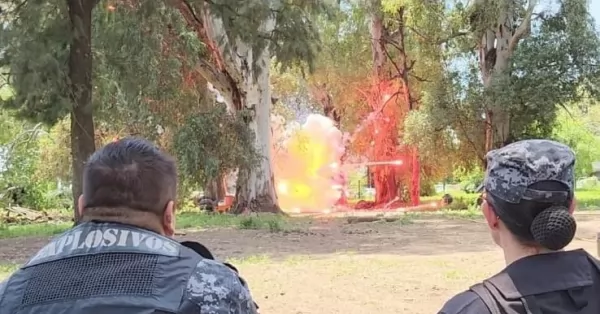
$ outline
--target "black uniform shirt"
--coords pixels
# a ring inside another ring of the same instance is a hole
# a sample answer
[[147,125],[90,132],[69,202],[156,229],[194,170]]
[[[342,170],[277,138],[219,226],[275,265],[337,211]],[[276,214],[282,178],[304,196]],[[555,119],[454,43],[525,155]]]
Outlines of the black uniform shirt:
[[[600,314],[600,273],[597,262],[583,250],[574,250],[529,256],[514,262],[494,277],[505,278],[500,280],[502,286],[508,287],[500,289],[507,299],[515,299],[509,302],[520,302],[520,296],[534,296],[542,313],[563,313]],[[438,314],[492,314],[484,303],[473,291],[465,291],[455,296],[446,303]]]

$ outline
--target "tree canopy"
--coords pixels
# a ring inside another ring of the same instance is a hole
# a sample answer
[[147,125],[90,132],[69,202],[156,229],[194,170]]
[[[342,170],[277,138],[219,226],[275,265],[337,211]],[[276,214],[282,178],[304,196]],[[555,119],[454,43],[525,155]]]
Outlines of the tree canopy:
[[[312,1],[167,0],[89,1],[90,56],[77,55],[78,44],[84,44],[80,27],[69,8],[76,1],[54,0],[33,1],[7,0],[0,3],[0,98],[2,186],[26,184],[29,177],[52,186],[73,180],[74,185],[89,149],[120,137],[131,135],[149,138],[177,157],[182,182],[201,187],[239,169],[238,197],[246,207],[277,207],[276,180],[271,169],[271,113],[283,114],[288,122],[302,122],[309,113],[319,112],[331,118],[349,139],[342,163],[401,159],[406,163],[396,176],[387,176],[399,184],[395,186],[381,178],[378,183],[399,190],[388,195],[406,198],[403,190],[414,177],[407,169],[416,164],[422,189],[430,192],[432,184],[471,170],[482,171],[486,151],[497,146],[527,138],[553,138],[571,145],[578,155],[577,175],[583,177],[592,174],[592,162],[600,160],[597,149],[599,137],[597,115],[600,92],[600,37],[586,0],[537,1],[477,0],[466,6],[463,1],[372,0]],[[72,63],[76,56],[88,61],[90,77],[74,75]],[[372,103],[384,85],[392,92],[390,105]],[[386,138],[375,135],[390,118]],[[79,92],[88,87],[90,102]]]

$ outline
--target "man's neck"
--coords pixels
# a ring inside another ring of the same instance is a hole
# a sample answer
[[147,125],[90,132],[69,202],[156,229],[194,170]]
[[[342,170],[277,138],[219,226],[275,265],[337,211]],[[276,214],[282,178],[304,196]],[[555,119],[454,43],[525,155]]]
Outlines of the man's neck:
[[125,219],[121,217],[84,217],[87,219],[82,219],[81,223],[85,222],[100,223],[110,223],[126,225],[131,227],[143,229],[152,232],[165,236],[163,229],[156,223],[148,220],[142,221],[135,219]]

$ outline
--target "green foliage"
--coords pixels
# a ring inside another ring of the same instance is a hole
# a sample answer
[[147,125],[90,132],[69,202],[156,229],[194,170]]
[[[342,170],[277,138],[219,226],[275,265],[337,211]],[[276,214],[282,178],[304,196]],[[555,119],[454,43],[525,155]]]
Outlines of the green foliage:
[[36,125],[26,122],[22,122],[16,119],[12,116],[12,112],[5,110],[0,110],[0,194],[4,194],[7,189],[11,187],[17,187],[29,189],[32,184],[30,179],[35,171],[36,161],[36,157],[39,151],[37,143],[37,139],[43,129],[40,125]]
[[243,217],[239,220],[238,227],[241,229],[252,229],[250,230],[266,229],[274,233],[284,231],[285,227],[284,222],[279,216],[269,215],[263,216],[249,216]]
[[[60,160],[50,160],[41,158],[49,147],[47,147],[49,134],[40,123],[35,125],[26,121],[21,121],[13,117],[11,112],[4,109],[0,111],[0,152],[0,165],[0,194],[9,195],[5,193],[10,187],[22,188],[24,192],[17,200],[21,203],[12,205],[19,205],[36,210],[49,209],[62,209],[70,207],[72,199],[70,189],[59,189],[58,184],[60,177],[52,175],[53,163],[43,163],[47,160],[60,163]],[[0,201],[0,208],[9,204],[9,200],[5,198]]]
[[[239,216],[224,214],[209,214],[185,211],[178,214],[176,221],[177,223],[176,230],[192,230],[214,228],[229,228],[269,230],[271,232],[275,232],[290,231],[293,221],[274,215]],[[73,227],[71,221],[61,221],[52,223],[18,224],[0,224],[0,239],[34,236],[41,237],[47,237],[62,233]],[[303,221],[297,221],[299,225]]]
[[0,105],[10,108],[15,108],[20,116],[36,121],[52,124],[67,114],[70,108],[67,91],[67,75],[66,66],[68,58],[70,37],[70,29],[66,6],[66,2],[61,0],[31,1],[10,0],[4,2],[5,10],[0,21],[5,24],[0,29],[0,60],[0,68],[7,70],[6,77],[13,91],[13,98],[0,100]]
[[466,168],[460,167],[455,169],[453,173],[453,180],[460,183],[462,190],[469,193],[475,192],[475,190],[483,181],[484,177],[484,173],[483,169],[477,167],[475,168]]
[[499,85],[493,94],[496,98],[501,99],[510,110],[512,117],[511,133],[514,139],[548,137],[551,133],[557,109],[571,102],[580,102],[586,94],[600,100],[600,94],[597,87],[600,80],[600,69],[597,63],[600,58],[600,39],[587,9],[587,0],[569,0],[563,2],[558,12],[536,25],[540,28],[520,44],[513,58],[511,80]]
[[[316,15],[311,21],[319,33],[320,43],[320,49],[314,60],[314,71],[309,75],[305,75],[301,66],[297,64],[291,68],[279,65],[276,72],[272,72],[272,84],[276,93],[281,96],[283,102],[287,104],[316,104],[309,109],[313,112],[322,112],[322,104],[319,100],[328,93],[333,100],[333,105],[341,115],[341,128],[349,131],[354,129],[355,125],[361,121],[361,109],[363,102],[356,97],[358,89],[365,87],[365,78],[370,72],[370,41],[368,37],[368,25],[366,19],[365,11],[354,2],[342,0],[340,5],[329,10],[327,14]],[[305,108],[298,108],[303,112]],[[288,70],[283,73],[284,68]]]
[[421,180],[420,192],[420,196],[430,196],[436,194],[435,185],[436,182],[435,182],[431,180]]
[[[477,200],[481,194],[477,193],[467,193],[463,191],[457,191],[453,192],[448,192],[453,198],[452,204],[448,205],[445,209],[454,210],[471,210],[479,211],[480,206],[477,206]],[[577,204],[577,210],[581,211],[596,210],[600,209],[600,190],[596,189],[587,190],[583,189],[579,189],[575,191],[575,196]],[[420,201],[424,202],[437,201],[441,200],[442,194],[429,197],[422,197]]]
[[569,146],[574,150],[577,159],[576,164],[576,177],[586,177],[592,175],[592,163],[600,160],[600,131],[598,127],[600,124],[600,105],[596,105],[587,108],[583,111],[575,106],[570,106],[569,110],[570,114],[565,110],[559,110],[557,122],[554,126],[553,138]]
[[55,182],[59,181],[66,182],[71,182],[71,168],[70,131],[70,119],[64,118],[38,137],[38,145],[40,148],[36,160],[36,164],[35,171],[31,179],[37,182]]
[[181,122],[183,116],[196,109],[205,96],[206,82],[195,78],[188,82],[186,76],[191,74],[198,61],[205,54],[204,45],[187,25],[178,10],[162,1],[137,1],[132,5],[116,5],[115,11],[106,9],[106,0],[94,11],[93,43],[94,59],[94,82],[95,90],[93,102],[97,112],[96,118],[104,128],[122,133],[138,134],[151,139],[157,139],[161,134],[156,128],[177,127]]
[[[180,114],[195,108],[204,96],[206,81],[196,81],[188,88],[183,88],[185,69],[193,69],[204,51],[204,45],[187,26],[179,11],[162,1],[136,1],[130,5],[116,4],[114,10],[108,9],[110,1],[104,0],[94,9],[92,22],[93,82],[93,102],[96,113],[95,119],[100,126],[106,127],[105,121],[110,123],[110,129],[125,133],[141,135],[154,139],[158,137],[157,126],[167,127],[180,124]],[[70,112],[70,103],[67,96],[68,50],[70,39],[70,26],[64,0],[48,0],[44,1],[27,1],[18,9],[2,15],[8,17],[7,26],[0,31],[0,49],[4,52],[0,58],[0,68],[6,69],[8,81],[13,91],[13,97],[0,103],[6,107],[18,109],[18,115],[52,125],[64,118]],[[8,6],[15,8],[24,1],[13,0]],[[167,114],[166,108],[171,109],[176,102],[178,109]]]
[[[442,24],[453,31],[439,32],[451,37],[456,28],[453,24],[463,22],[463,28],[472,30],[469,35],[454,37],[443,50],[444,66],[440,78],[434,79],[432,84],[422,84],[421,108],[419,113],[411,113],[407,120],[404,138],[407,143],[417,143],[425,156],[443,156],[450,167],[462,166],[469,169],[483,163],[485,135],[484,113],[486,106],[492,103],[508,108],[511,115],[510,132],[511,140],[548,137],[552,134],[558,108],[572,102],[578,102],[584,98],[598,99],[598,83],[600,72],[596,61],[600,59],[600,41],[584,0],[561,1],[557,12],[544,12],[544,18],[534,19],[532,34],[521,41],[511,59],[509,75],[499,78],[491,88],[484,90],[474,44],[480,42],[482,29],[497,22],[496,14],[498,1],[482,1],[483,7],[473,6],[465,8],[460,5],[455,5]],[[519,7],[516,12],[517,24],[521,22],[525,9]]]
[[286,67],[293,65],[307,64],[312,70],[312,63],[318,48],[318,31],[313,22],[315,16],[319,13],[327,12],[329,8],[328,1],[318,0],[303,1],[289,0],[275,2],[255,0],[250,1],[228,0],[216,0],[207,2],[202,0],[184,0],[188,5],[194,9],[198,16],[206,4],[210,12],[221,20],[223,29],[229,40],[218,38],[219,43],[227,46],[232,44],[237,39],[250,45],[255,55],[261,53],[268,46],[273,56]]
[[240,118],[227,114],[225,106],[217,105],[202,113],[189,117],[174,138],[174,147],[181,173],[197,183],[202,184],[238,167],[245,166],[250,167],[256,163],[258,157],[253,144],[254,140],[252,134]]

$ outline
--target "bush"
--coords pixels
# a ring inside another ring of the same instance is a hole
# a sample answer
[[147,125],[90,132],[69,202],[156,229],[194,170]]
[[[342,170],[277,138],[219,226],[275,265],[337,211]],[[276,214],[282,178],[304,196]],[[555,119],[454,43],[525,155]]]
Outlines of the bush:
[[577,188],[581,190],[598,190],[596,191],[600,193],[600,180],[596,177],[590,177],[588,178],[582,179],[577,181]]
[[478,186],[483,182],[484,172],[482,169],[475,168],[470,170],[460,169],[455,170],[453,176],[459,183],[460,181],[461,188],[464,192],[469,193],[473,193]]
[[[575,195],[577,203],[577,210],[581,210],[585,211],[592,210],[600,210],[600,189],[593,189],[587,190],[581,189],[575,191]],[[476,206],[477,198],[481,195],[478,193],[470,193],[458,192],[456,193],[449,193],[453,198],[453,202],[445,208],[449,210],[465,210],[472,206]],[[434,200],[437,201],[442,199],[442,194],[430,197],[424,197],[420,199],[423,201],[430,201]]]
[[600,210],[600,189],[592,189],[590,190],[576,190],[575,194],[577,205],[577,210]]
[[420,196],[431,196],[436,194],[435,185],[435,183],[431,181],[422,181],[421,183],[420,192]]

